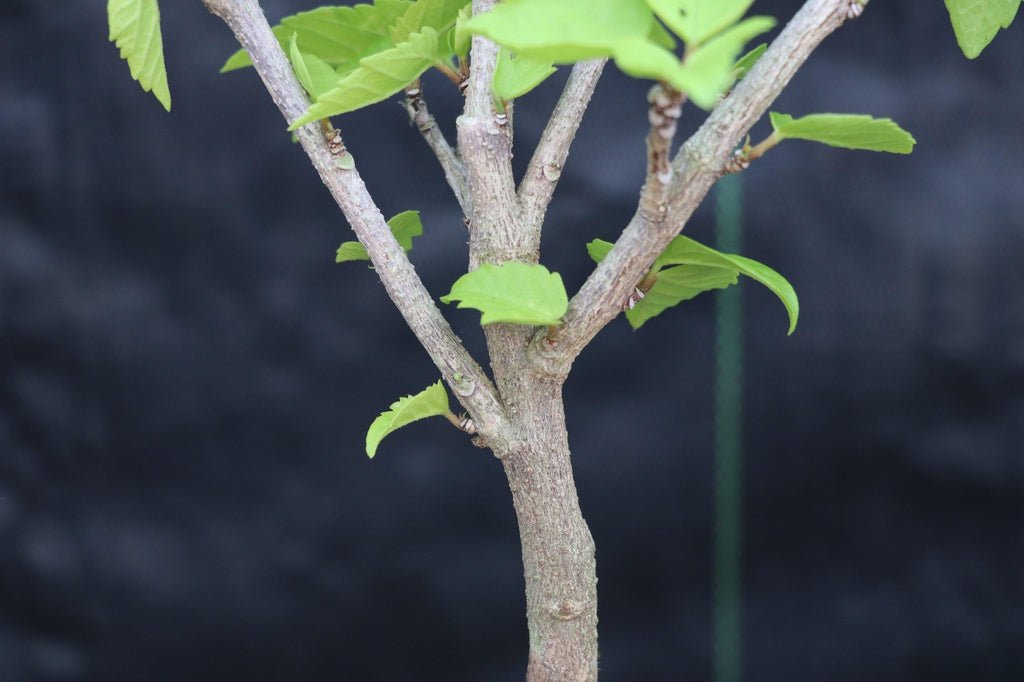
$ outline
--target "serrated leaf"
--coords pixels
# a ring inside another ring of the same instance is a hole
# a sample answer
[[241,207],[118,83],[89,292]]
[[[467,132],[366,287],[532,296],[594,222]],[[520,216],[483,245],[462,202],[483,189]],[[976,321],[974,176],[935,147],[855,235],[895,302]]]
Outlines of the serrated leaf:
[[289,130],[294,130],[313,121],[353,111],[383,100],[397,93],[415,80],[441,58],[438,34],[433,28],[425,28],[421,34],[412,34],[407,41],[392,48],[363,59],[359,63],[359,67],[347,75],[332,89],[325,93],[312,105],[307,113],[290,126]]
[[[360,4],[352,6],[327,6],[285,17],[273,30],[283,49],[288,50],[292,35],[298,35],[304,54],[312,54],[336,68],[343,67],[352,70],[359,59],[392,47],[389,28],[414,4],[408,0],[377,0],[372,4]],[[244,50],[240,50],[231,57],[220,71],[225,72],[251,66],[251,61]]]
[[366,453],[372,459],[375,455],[381,441],[389,434],[413,422],[430,417],[447,415],[450,411],[448,394],[441,380],[414,396],[406,396],[393,403],[388,410],[375,419],[369,428],[366,438]]
[[[705,284],[707,289],[725,288],[727,278],[735,282],[736,274],[743,274],[761,283],[778,296],[789,314],[789,334],[795,330],[799,315],[799,303],[797,295],[787,280],[771,268],[746,257],[719,252],[681,235],[673,239],[667,248],[655,261],[652,267],[658,278],[652,290],[630,312],[641,310],[626,317],[636,329],[649,319],[668,308],[696,295],[699,291],[691,295],[690,289]],[[594,240],[587,245],[588,253],[598,264],[606,257],[613,245],[605,240]],[[719,277],[707,272],[707,268],[717,269],[726,273]],[[679,268],[701,268],[691,273]],[[660,284],[663,288],[647,301]],[[667,276],[666,284],[661,284]]]
[[[391,218],[387,223],[396,239],[405,251],[412,250],[414,237],[421,236],[423,232],[419,211],[405,211]],[[336,255],[336,263],[355,261],[370,261],[369,256],[362,244],[357,241],[349,241],[341,244]]]
[[159,8],[156,0],[107,0],[109,39],[120,49],[120,56],[128,62],[131,75],[140,85],[145,92],[151,92],[168,112],[172,107],[164,59]]
[[469,4],[471,0],[417,0],[396,22],[390,30],[390,34],[394,44],[405,42],[413,33],[421,33],[424,28],[433,28],[439,35],[444,33],[455,25],[461,10]]
[[769,117],[777,135],[783,139],[799,139],[818,142],[834,147],[904,154],[910,154],[915,144],[915,139],[889,118],[877,119],[867,115],[837,114],[813,114],[796,119],[789,115],[771,112]]
[[481,34],[519,54],[547,60],[557,64],[566,64],[593,58],[612,56],[616,46],[630,40],[646,40],[653,29],[654,17],[650,10],[639,0],[593,0],[589,2],[574,0],[506,0],[488,12],[474,17],[464,25],[471,32]]
[[319,58],[311,54],[304,55],[298,45],[298,34],[291,34],[289,55],[296,75],[306,92],[314,99],[333,88],[340,79],[334,68]]
[[742,80],[761,57],[766,52],[768,47],[767,43],[762,43],[738,59],[732,68],[732,78],[736,81]]
[[1019,9],[1022,0],[945,0],[958,44],[969,59],[975,59],[993,39],[1000,29],[1008,29]]
[[550,61],[542,60],[516,55],[506,48],[500,48],[498,59],[493,79],[493,90],[495,95],[503,101],[513,100],[529,92],[553,74],[556,70]]
[[473,308],[482,311],[481,325],[502,322],[535,326],[548,326],[558,324],[568,307],[568,298],[560,275],[550,272],[543,265],[517,262],[508,262],[500,265],[484,264],[474,271],[464,275],[454,283],[449,294],[441,298],[443,303],[459,302],[458,308]]
[[638,329],[650,319],[682,302],[693,298],[701,293],[715,289],[723,289],[737,282],[738,277],[735,271],[723,268],[704,266],[678,266],[661,270],[654,285],[634,307],[624,313],[633,329]]
[[772,17],[757,16],[749,18],[722,32],[688,55],[682,67],[682,72],[673,83],[677,88],[685,92],[694,103],[706,110],[713,109],[718,102],[720,95],[730,88],[735,79],[733,67],[747,43],[755,37],[773,28],[776,22]]
[[675,32],[689,47],[694,48],[721,31],[734,24],[742,18],[752,4],[754,0],[645,0],[659,18]]

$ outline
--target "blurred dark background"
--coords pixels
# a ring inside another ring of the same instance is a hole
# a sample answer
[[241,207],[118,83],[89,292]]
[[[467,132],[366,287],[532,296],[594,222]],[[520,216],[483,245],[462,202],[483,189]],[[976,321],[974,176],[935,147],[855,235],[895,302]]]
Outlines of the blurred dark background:
[[[3,0],[0,14],[0,682],[155,682],[217,680],[520,680],[527,647],[518,534],[500,464],[441,420],[425,421],[387,439],[372,463],[363,452],[364,429],[393,399],[429,385],[437,375],[368,268],[333,264],[334,248],[352,235],[251,71],[222,76],[216,72],[234,46],[225,26],[194,2],[162,2],[173,113],[139,90],[106,37],[105,2]],[[766,290],[746,284],[745,678],[754,681],[1024,680],[1024,257],[1023,30],[1020,20],[973,63],[960,55],[940,1],[878,3],[824,44],[774,108],[785,112],[846,111],[894,117],[920,144],[911,157],[840,151],[794,141],[745,172],[747,253],[788,275],[803,299],[800,328],[787,338],[784,309]],[[634,332],[616,320],[580,358],[565,391],[581,501],[598,546],[603,680],[710,679],[713,301],[707,294]],[[592,268],[583,245],[595,236],[613,240],[633,210],[642,176],[646,88],[608,67],[547,221],[543,259],[574,291]],[[340,126],[385,214],[421,208],[426,230],[411,256],[431,291],[441,296],[466,267],[465,228],[432,157],[395,102],[343,117]],[[520,104],[516,164],[524,165],[560,87],[554,79]],[[444,79],[427,79],[427,95],[438,118],[451,126],[459,97]],[[482,345],[476,312],[447,310],[455,328],[479,354]],[[710,243],[714,215],[706,205],[686,233]],[[265,0],[271,20],[318,3]],[[788,19],[799,2],[759,2],[754,9]],[[692,130],[703,116],[691,107],[683,118]]]

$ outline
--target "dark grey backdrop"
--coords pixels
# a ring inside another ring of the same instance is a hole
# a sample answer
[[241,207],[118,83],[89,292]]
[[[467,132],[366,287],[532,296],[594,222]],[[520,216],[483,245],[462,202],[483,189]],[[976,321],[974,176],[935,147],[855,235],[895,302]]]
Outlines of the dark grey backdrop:
[[[233,47],[226,29],[196,2],[163,2],[173,114],[139,91],[106,38],[104,2],[4,0],[0,16],[0,680],[99,682],[234,680],[521,680],[527,643],[515,521],[500,465],[438,419],[390,437],[372,463],[361,452],[365,427],[395,397],[427,386],[437,375],[367,268],[333,265],[333,249],[351,234],[251,72],[220,77],[216,70]],[[776,107],[795,114],[835,110],[892,116],[915,134],[920,146],[911,157],[854,153],[789,142],[748,171],[748,253],[789,276],[803,298],[800,329],[787,339],[783,309],[766,291],[747,285],[746,667],[748,680],[1020,680],[1024,675],[1022,512],[1024,401],[1023,88],[1024,28],[1013,26],[975,63],[958,54],[940,0],[872,4],[862,19],[827,41]],[[710,677],[712,297],[705,296],[633,333],[619,320],[581,357],[567,386],[568,414],[581,498],[598,546],[604,680],[706,680]],[[591,267],[582,245],[592,237],[614,238],[635,204],[642,173],[646,86],[608,68],[547,222],[543,258],[575,291]],[[431,157],[394,102],[344,117],[342,128],[384,213],[421,208],[427,230],[411,255],[431,291],[440,296],[465,267],[465,230]],[[559,88],[554,81],[523,102],[518,114],[518,164],[524,164]],[[438,118],[452,121],[458,98],[436,78],[427,91]],[[449,311],[455,329],[480,350],[476,313]],[[711,240],[711,212],[705,208],[686,229],[698,239]],[[264,1],[272,20],[315,3]],[[760,9],[788,18],[798,2],[759,2]]]

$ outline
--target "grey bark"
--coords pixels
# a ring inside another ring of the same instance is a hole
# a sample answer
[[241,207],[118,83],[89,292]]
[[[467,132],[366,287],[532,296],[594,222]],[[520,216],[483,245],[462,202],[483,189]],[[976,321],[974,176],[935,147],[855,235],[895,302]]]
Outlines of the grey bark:
[[[665,169],[670,135],[649,134],[649,173],[637,212],[611,251],[573,299],[561,326],[555,331],[503,324],[485,327],[494,380],[493,384],[453,333],[386,224],[357,171],[340,167],[335,152],[342,139],[331,134],[331,145],[318,123],[301,128],[298,140],[369,254],[385,289],[473,421],[482,440],[503,463],[518,519],[523,559],[529,633],[528,682],[589,682],[597,679],[597,598],[594,542],[580,509],[574,481],[562,400],[562,386],[576,356],[602,327],[615,317],[660,252],[681,229],[723,171],[734,149],[819,43],[851,14],[851,7],[866,0],[809,0],[741,83],[723,101]],[[601,60],[576,65],[517,194],[511,168],[512,120],[495,114],[490,89],[497,53],[496,45],[479,36],[473,38],[471,68],[464,114],[457,120],[459,157],[443,138],[433,134],[427,109],[410,107],[410,115],[421,125],[469,219],[471,270],[483,263],[538,262],[542,222],[571,143],[603,67]],[[305,113],[309,103],[256,0],[202,0],[209,10],[224,19],[249,55],[268,90],[289,124]],[[473,0],[474,13],[488,11],[497,0]]]

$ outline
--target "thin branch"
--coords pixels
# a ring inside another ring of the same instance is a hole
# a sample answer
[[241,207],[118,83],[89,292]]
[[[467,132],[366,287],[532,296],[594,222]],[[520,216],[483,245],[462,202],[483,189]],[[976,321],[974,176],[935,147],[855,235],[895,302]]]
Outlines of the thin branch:
[[646,139],[647,153],[647,170],[639,208],[640,213],[647,222],[660,223],[667,219],[667,201],[674,173],[669,157],[685,98],[683,94],[666,85],[658,84],[651,89],[648,97],[650,130]]
[[[338,132],[328,141],[318,123],[312,123],[297,130],[299,141],[369,255],[386,291],[461,403],[471,413],[478,430],[499,455],[513,447],[516,440],[502,405],[490,380],[465,349],[437,308],[368,192],[362,179],[355,169]],[[304,114],[308,107],[308,101],[256,0],[202,0],[209,10],[223,19],[249,54],[261,79],[289,124]]]
[[520,219],[525,228],[539,232],[568,155],[570,146],[579,128],[581,122],[606,63],[604,59],[579,62],[574,67],[531,159],[524,177],[520,184],[518,194],[521,210]]
[[[531,242],[522,235],[516,218],[518,212],[511,163],[511,123],[507,115],[499,117],[495,110],[492,89],[493,76],[497,63],[498,47],[488,39],[478,35],[472,39],[470,75],[467,83],[464,113],[457,121],[459,151],[467,172],[472,210],[470,217],[470,269],[484,262],[500,262],[504,260],[536,260],[536,255],[531,252]],[[474,15],[487,12],[496,4],[496,0],[473,0]]]
[[553,376],[566,376],[573,360],[598,332],[621,312],[622,307],[657,257],[681,230],[723,171],[743,137],[761,117],[817,46],[851,15],[851,4],[863,5],[862,0],[808,0],[780,34],[750,72],[719,105],[700,128],[683,146],[672,163],[675,176],[669,189],[665,221],[653,222],[645,218],[641,210],[636,213],[612,249],[573,298],[557,334],[537,333],[531,348],[534,363]]
[[426,142],[440,162],[446,179],[465,215],[470,214],[465,168],[445,137],[428,108],[422,92],[422,85],[417,82],[405,90],[406,97],[405,107],[411,121],[418,129]]

